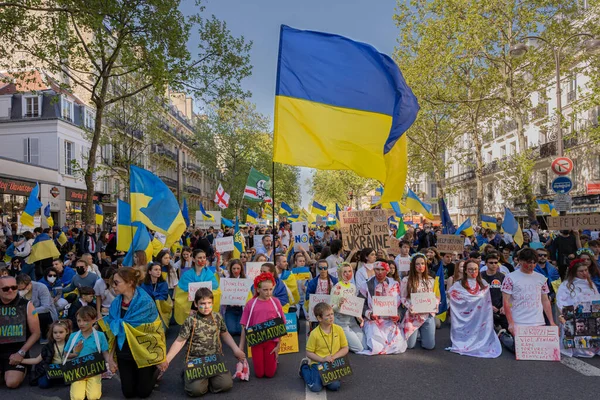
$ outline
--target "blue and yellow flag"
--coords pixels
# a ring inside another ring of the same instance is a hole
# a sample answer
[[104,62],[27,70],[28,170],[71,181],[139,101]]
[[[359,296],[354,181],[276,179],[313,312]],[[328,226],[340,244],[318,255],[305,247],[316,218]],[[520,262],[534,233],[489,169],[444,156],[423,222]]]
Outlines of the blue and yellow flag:
[[396,216],[401,217],[410,211],[405,205],[397,201],[393,201],[391,202],[382,204],[382,208],[389,208],[391,207],[394,211],[396,215]]
[[446,294],[444,278],[444,272],[442,263],[440,263],[439,267],[436,274],[435,281],[434,292],[440,299],[438,310],[436,317],[442,321],[445,321],[448,308]]
[[117,204],[117,240],[116,249],[120,251],[128,251],[130,247],[135,233],[136,227],[132,226],[131,219],[131,210],[130,205],[126,202],[118,199]]
[[432,207],[430,204],[425,203],[410,189],[408,189],[407,192],[406,202],[405,203],[407,208],[413,211],[421,214],[428,219],[433,220],[434,218],[433,214],[431,213]]
[[273,209],[270,203],[265,203],[263,207],[262,218],[266,219],[272,217],[273,213]]
[[46,233],[40,233],[35,239],[31,247],[31,252],[27,259],[27,264],[32,264],[37,261],[46,259],[50,258],[55,259],[60,257],[60,253],[51,237]]
[[521,247],[523,243],[523,236],[521,228],[519,224],[511,211],[505,206],[504,220],[503,218],[502,228],[504,232],[509,234],[513,236],[513,241]]
[[299,222],[300,217],[299,214],[288,215],[287,220],[290,222]]
[[60,246],[64,246],[65,242],[66,244],[68,240],[65,233],[61,231],[58,235],[56,239]]
[[206,221],[215,221],[214,216],[206,212],[201,202],[199,204],[199,211],[201,212],[203,220]]
[[52,217],[51,214],[50,204],[49,201],[46,207],[45,207],[43,212],[46,219],[47,223],[49,227],[53,227],[54,226],[54,222]]
[[245,240],[243,235],[239,227],[239,221],[237,217],[236,218],[234,233],[234,248],[232,256],[235,259],[239,259],[241,254],[241,253],[245,251]]
[[419,106],[416,98],[406,83],[396,63],[388,56],[379,52],[370,45],[354,41],[341,36],[319,32],[299,30],[281,25],[276,88],[273,161],[293,165],[328,170],[352,170],[362,177],[377,179],[385,185],[382,202],[393,201],[402,197],[407,174],[407,140],[404,134],[416,119]]
[[102,206],[98,204],[95,204],[95,220],[97,225],[102,225],[104,216]]
[[20,217],[20,221],[22,225],[30,227],[34,227],[34,221],[33,217],[36,213],[44,204],[39,200],[39,194],[40,188],[38,182],[31,192],[24,210]]
[[326,217],[328,216],[328,213],[326,209],[326,206],[322,205],[316,201],[313,201],[311,208],[311,213]]
[[234,225],[233,221],[223,217],[221,219],[222,226],[223,224],[226,227],[233,227]]
[[495,217],[485,215],[481,215],[481,227],[486,229],[497,230],[497,221]]
[[282,213],[286,215],[292,215],[293,213],[293,208],[286,203],[285,202],[281,202],[280,212],[283,211]]
[[[152,260],[154,249],[153,240],[145,226],[139,224],[127,253],[123,261],[123,266],[128,267],[133,267],[135,264],[133,260],[133,256],[135,251],[141,250],[145,252],[147,260]],[[162,243],[156,239],[160,244],[162,250]]]
[[470,217],[460,225],[457,229],[455,233],[455,235],[459,235],[463,233],[468,237],[470,237],[474,235],[474,231],[472,225],[472,223]]
[[300,213],[300,216],[307,222],[311,223],[315,222],[315,217],[305,209],[303,208]]
[[251,209],[249,208],[248,207],[247,214],[246,223],[251,223],[256,225],[259,222],[257,221],[259,217],[257,213]]
[[547,213],[554,217],[559,216],[559,212],[554,208],[553,204],[548,201],[550,200],[536,200],[537,203],[539,208],[542,212]]
[[190,226],[189,212],[188,207],[187,201],[184,197],[182,208],[182,215],[186,224],[186,227]]
[[186,225],[178,203],[172,191],[168,188],[164,182],[151,172],[133,165],[130,165],[130,184],[131,222],[141,222],[152,230],[160,232],[167,236],[165,247],[170,248],[173,243],[179,240],[186,229]]

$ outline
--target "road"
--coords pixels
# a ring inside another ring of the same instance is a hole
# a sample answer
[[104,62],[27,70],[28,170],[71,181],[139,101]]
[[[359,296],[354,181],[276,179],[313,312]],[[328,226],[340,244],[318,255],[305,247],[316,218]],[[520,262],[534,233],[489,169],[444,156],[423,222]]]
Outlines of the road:
[[[343,379],[341,391],[315,394],[306,392],[305,385],[298,375],[298,365],[304,353],[281,355],[278,373],[273,379],[257,379],[251,376],[249,383],[235,381],[233,389],[229,393],[207,394],[209,398],[256,400],[278,399],[295,400],[316,399],[363,400],[367,397],[373,399],[409,398],[444,399],[543,399],[560,398],[597,399],[600,391],[600,357],[584,360],[576,360],[574,368],[588,367],[587,374],[596,374],[596,376],[587,376],[577,370],[557,362],[516,361],[513,355],[505,351],[498,359],[481,359],[462,356],[443,350],[449,343],[450,326],[444,325],[436,334],[437,348],[431,351],[419,349],[407,350],[404,354],[388,356],[350,356],[353,375]],[[183,350],[166,373],[151,399],[186,399],[181,378]],[[0,388],[0,400],[23,398],[34,400],[69,399],[68,387],[60,387],[44,390],[24,384],[20,389],[11,391],[4,387]],[[122,399],[119,377],[115,376],[112,380],[103,380],[103,399]],[[304,348],[305,341],[304,324],[299,322],[300,349]],[[175,339],[179,327],[170,327],[167,337],[169,344]],[[227,347],[226,352],[231,370],[235,368],[235,360]]]

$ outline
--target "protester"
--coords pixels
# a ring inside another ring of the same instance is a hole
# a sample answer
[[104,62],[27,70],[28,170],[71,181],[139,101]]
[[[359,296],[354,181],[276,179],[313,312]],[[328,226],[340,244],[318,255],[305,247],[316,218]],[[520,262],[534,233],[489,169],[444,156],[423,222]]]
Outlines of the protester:
[[486,257],[486,265],[487,269],[483,272],[480,273],[483,280],[485,280],[488,285],[490,293],[494,325],[498,333],[501,329],[508,330],[508,322],[505,315],[503,305],[502,284],[506,275],[500,272],[498,262],[493,262],[498,260],[498,254],[493,253]]
[[448,291],[451,288],[453,284],[461,280],[463,275],[464,270],[465,260],[461,260],[456,263],[456,264],[453,275],[449,277],[447,281],[446,282],[446,287]]
[[99,267],[95,264],[92,254],[88,253],[84,253],[81,257],[82,260],[85,260],[88,266],[88,271],[95,274],[98,277],[100,277],[100,271]]
[[561,283],[561,279],[558,271],[548,260],[548,252],[545,248],[541,248],[536,250],[538,257],[538,261],[534,271],[543,275],[546,277],[549,291],[548,295],[550,299],[551,303],[553,303],[555,299],[558,288]]
[[588,267],[590,278],[597,288],[600,292],[600,270],[598,266],[598,262],[595,257],[593,253],[590,249],[579,249],[577,252],[577,257],[583,260],[585,265]]
[[95,302],[95,292],[93,288],[85,286],[78,289],[79,295],[73,293],[68,296],[70,304],[65,307],[64,313],[63,317],[71,320],[72,326],[74,331],[79,330],[77,323],[77,317],[76,317],[78,310],[86,306],[90,306],[94,308],[98,308]]
[[364,340],[364,334],[361,328],[363,324],[362,318],[358,318],[360,326],[357,323],[357,319],[352,316],[340,313],[340,309],[348,297],[356,297],[359,293],[352,281],[353,273],[352,268],[349,263],[345,262],[338,267],[338,276],[341,279],[335,284],[331,290],[331,302],[334,312],[334,319],[336,324],[342,328],[346,337],[350,351],[357,353],[364,350],[363,342]]
[[134,264],[133,268],[137,270],[141,273],[141,276],[142,282],[147,272],[148,264],[146,253],[144,250],[138,250],[134,252],[133,257]]
[[104,316],[108,315],[108,311],[112,303],[116,296],[112,287],[111,286],[111,281],[113,276],[116,271],[113,267],[106,267],[101,273],[101,279],[97,280],[94,286],[94,290],[96,297],[96,302],[97,310],[99,315]]
[[305,300],[310,300],[310,294],[330,294],[334,285],[338,284],[338,279],[334,277],[329,275],[329,269],[328,262],[324,259],[320,259],[317,264],[317,269],[318,275],[307,283],[306,295]]
[[73,278],[76,274],[75,270],[69,266],[65,266],[61,259],[55,259],[52,266],[56,271],[58,280],[60,280],[60,285],[64,287],[71,283]]
[[178,276],[177,269],[172,266],[171,260],[171,256],[169,250],[163,248],[158,254],[155,258],[155,262],[159,264],[161,267],[163,278],[167,283],[169,288],[169,293],[170,297],[173,297],[174,289],[180,281]]
[[[240,322],[243,311],[243,306],[227,305],[224,308],[224,318],[227,330],[231,335],[240,335],[242,330]],[[239,259],[232,259],[227,266],[228,277],[234,279],[245,279],[246,277],[242,263]]]
[[564,277],[568,266],[571,260],[575,259],[575,253],[581,246],[578,230],[561,230],[557,236],[553,239],[549,249],[550,253],[551,259],[556,261],[560,276],[560,277]]
[[49,326],[59,318],[53,300],[47,287],[43,283],[32,281],[30,275],[19,274],[16,279],[20,297],[30,301],[35,308],[35,312],[38,316],[42,340],[45,342]]
[[181,276],[188,270],[193,269],[194,263],[192,256],[192,249],[186,246],[182,248],[181,253],[181,258],[174,263],[173,267],[179,272],[179,276]]
[[376,252],[371,248],[363,248],[360,253],[359,263],[355,275],[355,280],[358,291],[362,291],[364,286],[368,280],[372,278],[375,274],[373,270],[374,264],[376,260]]
[[[277,275],[281,281],[285,284],[288,294],[290,308],[300,303],[300,298],[296,276],[290,271],[288,262],[286,254],[277,254],[275,257],[276,263],[275,268],[276,266]],[[287,311],[284,307],[284,311],[287,312]]]
[[500,272],[505,275],[512,273],[507,267],[500,262],[500,257],[498,253],[494,251],[487,254],[484,259],[485,264],[481,268],[480,272],[482,273],[487,271],[487,269],[494,265],[496,266],[495,270]]
[[71,283],[62,290],[66,293],[68,293],[82,287],[88,287],[93,288],[97,279],[100,279],[96,274],[89,272],[88,267],[89,267],[88,263],[85,259],[79,258],[75,263],[77,275],[73,276]]
[[343,248],[342,241],[336,239],[331,242],[330,249],[332,254],[326,258],[328,265],[329,271],[329,275],[337,279],[338,278],[337,273],[339,265],[345,260],[341,256]]

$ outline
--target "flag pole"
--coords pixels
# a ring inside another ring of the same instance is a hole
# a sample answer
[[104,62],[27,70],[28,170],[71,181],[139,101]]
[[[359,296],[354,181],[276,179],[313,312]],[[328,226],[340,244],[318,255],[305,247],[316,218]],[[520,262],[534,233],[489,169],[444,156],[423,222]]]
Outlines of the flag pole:
[[275,222],[275,165],[273,160],[272,162],[272,186],[271,184],[272,192],[272,213],[273,229],[273,233],[274,235],[276,231]]

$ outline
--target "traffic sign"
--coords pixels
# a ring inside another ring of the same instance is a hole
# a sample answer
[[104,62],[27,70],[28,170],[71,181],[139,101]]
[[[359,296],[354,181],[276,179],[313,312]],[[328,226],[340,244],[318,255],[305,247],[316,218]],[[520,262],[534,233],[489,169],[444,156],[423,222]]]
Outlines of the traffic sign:
[[557,211],[561,212],[565,212],[570,211],[570,210],[572,206],[572,199],[570,195],[561,193],[557,193],[554,199],[554,206]]
[[565,194],[572,190],[573,186],[573,182],[572,182],[571,178],[564,176],[559,176],[553,180],[552,185],[551,184],[552,190],[556,193],[561,193]]
[[573,162],[570,158],[566,157],[558,157],[552,162],[551,167],[552,170],[555,174],[560,175],[566,175],[570,173],[572,171],[573,167]]

